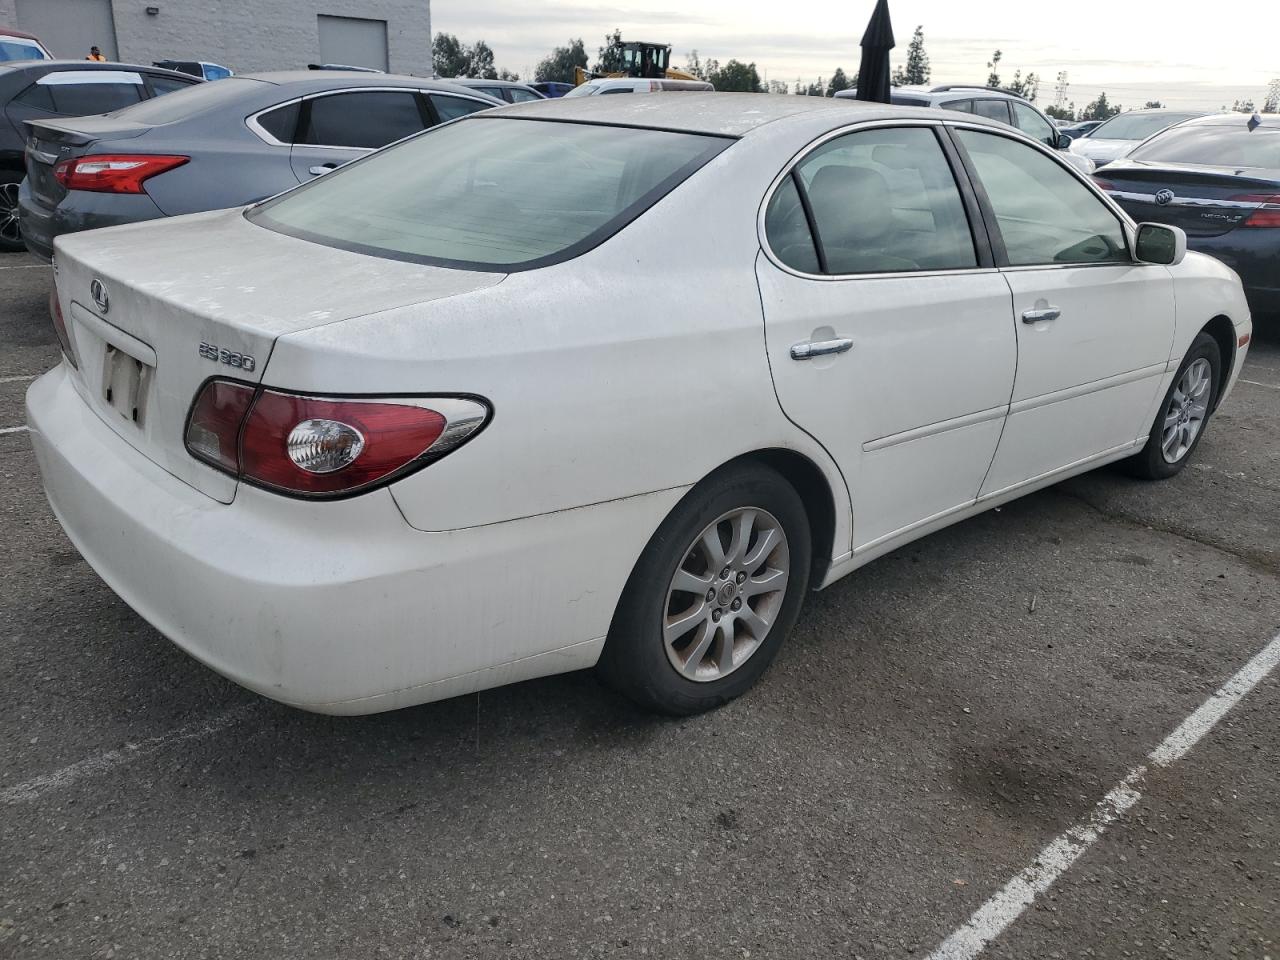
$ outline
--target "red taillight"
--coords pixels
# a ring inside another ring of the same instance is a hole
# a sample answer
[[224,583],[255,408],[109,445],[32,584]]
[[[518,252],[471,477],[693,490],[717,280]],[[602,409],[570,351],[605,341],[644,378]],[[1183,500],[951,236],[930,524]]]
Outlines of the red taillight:
[[143,182],[151,177],[187,163],[191,157],[172,155],[95,155],[61,161],[54,167],[54,178],[67,190],[131,194],[144,193]]
[[489,408],[477,400],[457,398],[320,398],[216,380],[208,382],[193,405],[186,436],[187,449],[200,460],[256,485],[292,495],[326,497],[349,495],[397,478],[446,454],[476,433],[487,421]]
[[1093,180],[1098,188],[1104,191],[1114,191],[1117,189],[1114,183],[1094,176]]
[[49,298],[49,308],[52,324],[64,355],[72,366],[78,369],[78,362],[73,349],[60,305],[56,287],[51,290]]
[[1246,227],[1280,227],[1280,195],[1254,194],[1252,195],[1241,195],[1230,197],[1231,201],[1243,203],[1256,203],[1260,206],[1240,225]]

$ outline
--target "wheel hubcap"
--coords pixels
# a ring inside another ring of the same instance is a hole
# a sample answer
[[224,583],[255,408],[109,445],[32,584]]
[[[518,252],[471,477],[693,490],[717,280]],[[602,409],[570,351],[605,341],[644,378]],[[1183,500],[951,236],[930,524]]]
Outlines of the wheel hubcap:
[[1207,415],[1212,379],[1212,369],[1208,360],[1199,357],[1183,372],[1164,412],[1161,449],[1165,462],[1176,463],[1185,457],[1193,445],[1202,428]]
[[0,239],[16,244],[21,239],[18,222],[18,193],[19,185],[15,183],[0,184]]
[[725,514],[704,529],[686,551],[669,584],[664,611],[663,640],[669,663],[686,679],[701,682],[717,681],[740,667],[762,646],[780,613],[789,577],[789,550],[783,527],[771,514],[758,508],[741,508]]

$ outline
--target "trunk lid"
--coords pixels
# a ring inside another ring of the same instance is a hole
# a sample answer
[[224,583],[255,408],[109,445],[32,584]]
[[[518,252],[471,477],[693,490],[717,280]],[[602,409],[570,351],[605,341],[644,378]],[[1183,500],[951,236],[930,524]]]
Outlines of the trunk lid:
[[67,193],[54,177],[54,167],[61,161],[85,155],[93,144],[101,140],[127,140],[136,138],[151,128],[144,125],[117,120],[108,116],[97,116],[64,121],[26,121],[27,141],[25,156],[29,186],[34,198],[47,208],[54,208]]
[[1181,227],[1190,238],[1218,236],[1227,233],[1246,220],[1262,203],[1258,200],[1241,200],[1236,198],[1280,195],[1280,171],[1185,164],[1161,164],[1139,161],[1115,161],[1099,173],[1097,178],[1114,199],[1138,222],[1152,221]]
[[238,209],[61,236],[57,241],[56,276],[59,299],[80,365],[72,379],[85,402],[128,443],[178,478],[223,503],[233,500],[237,481],[196,460],[184,448],[186,418],[200,385],[214,375],[259,383],[276,337],[400,306],[468,293],[501,282],[504,274],[461,271],[366,256],[300,240],[249,223]]

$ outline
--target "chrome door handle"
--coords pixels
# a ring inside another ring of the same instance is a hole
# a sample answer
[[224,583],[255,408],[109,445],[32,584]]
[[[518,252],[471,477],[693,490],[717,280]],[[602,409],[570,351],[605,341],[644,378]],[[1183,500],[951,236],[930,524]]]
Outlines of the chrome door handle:
[[1030,324],[1042,321],[1052,321],[1058,319],[1061,315],[1061,309],[1051,306],[1046,308],[1028,310],[1023,312],[1021,316],[1022,322]]
[[853,341],[849,339],[833,339],[824,341],[813,341],[795,344],[790,349],[790,355],[793,360],[806,360],[818,356],[839,354],[849,351],[853,345]]
[[313,176],[319,176],[331,172],[338,167],[338,164],[330,163],[314,165],[309,168],[309,173]]

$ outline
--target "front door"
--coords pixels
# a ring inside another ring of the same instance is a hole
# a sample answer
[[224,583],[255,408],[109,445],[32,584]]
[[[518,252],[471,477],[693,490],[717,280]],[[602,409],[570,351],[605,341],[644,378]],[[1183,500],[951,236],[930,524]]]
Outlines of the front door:
[[757,273],[765,314],[767,347],[777,395],[786,414],[827,448],[844,474],[853,501],[855,549],[869,550],[935,517],[941,517],[974,502],[995,452],[1012,388],[1017,357],[1009,288],[971,232],[969,213],[946,153],[932,125],[870,128],[846,134],[812,149],[776,187],[766,211],[766,251],[758,258]]
[[1134,262],[1122,222],[1101,199],[1057,160],[1022,142],[995,132],[961,128],[954,131],[986,196],[995,231],[993,242],[1012,295],[1018,342],[1018,363],[1008,422],[982,495],[993,494],[1145,440],[1174,335],[1173,281],[1166,267]]

